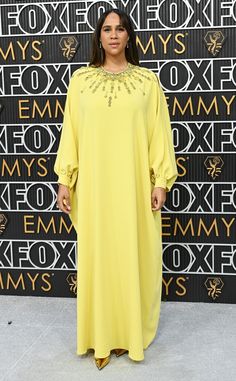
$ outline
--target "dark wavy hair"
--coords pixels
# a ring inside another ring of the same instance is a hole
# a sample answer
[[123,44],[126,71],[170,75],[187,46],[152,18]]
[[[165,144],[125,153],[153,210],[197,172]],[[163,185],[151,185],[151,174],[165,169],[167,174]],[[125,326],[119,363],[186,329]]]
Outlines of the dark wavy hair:
[[98,21],[93,35],[92,42],[92,47],[91,58],[88,66],[93,66],[97,67],[103,65],[105,60],[105,51],[103,47],[99,48],[101,29],[103,24],[106,18],[109,13],[113,12],[119,15],[121,25],[126,29],[129,36],[128,47],[125,48],[125,55],[128,62],[135,65],[140,66],[139,59],[138,50],[136,44],[136,36],[132,24],[131,20],[128,14],[123,11],[116,8],[112,8],[105,11],[100,17]]

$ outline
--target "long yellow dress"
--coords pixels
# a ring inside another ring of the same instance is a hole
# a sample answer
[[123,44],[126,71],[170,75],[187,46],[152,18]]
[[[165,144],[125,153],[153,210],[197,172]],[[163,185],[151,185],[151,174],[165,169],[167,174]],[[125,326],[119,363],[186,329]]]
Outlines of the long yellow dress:
[[164,187],[169,192],[177,177],[177,170],[167,103],[158,78],[150,69],[129,64],[128,68],[119,73],[110,73],[99,67],[82,66],[73,73],[69,85],[64,113],[64,121],[54,170],[58,177],[58,183],[69,186],[72,208],[70,218],[78,234],[77,280],[77,355],[86,354],[88,349],[94,349],[96,357],[107,357],[113,348],[123,348],[128,350],[128,356],[133,360],[140,361],[144,359],[144,351],[154,339],[157,331],[160,311],[162,284],[162,259],[161,212],[151,210],[151,194],[153,187]]

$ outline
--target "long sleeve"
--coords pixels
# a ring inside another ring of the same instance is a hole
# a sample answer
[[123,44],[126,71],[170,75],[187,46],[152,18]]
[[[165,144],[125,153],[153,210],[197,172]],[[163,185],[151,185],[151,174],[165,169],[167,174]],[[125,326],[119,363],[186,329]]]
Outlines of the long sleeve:
[[169,114],[168,107],[163,90],[155,73],[154,73],[154,88],[151,99],[152,107],[152,112],[150,126],[151,124],[149,144],[149,161],[151,181],[154,187],[160,187],[165,188],[167,192],[169,192],[178,175],[174,148]]
[[79,165],[78,154],[78,141],[76,129],[76,123],[75,118],[73,115],[73,101],[75,97],[75,80],[72,76],[68,88],[64,112],[63,123],[57,155],[56,160],[54,166],[54,171],[58,176],[58,183],[68,186],[71,189],[74,185],[76,181],[78,174]]

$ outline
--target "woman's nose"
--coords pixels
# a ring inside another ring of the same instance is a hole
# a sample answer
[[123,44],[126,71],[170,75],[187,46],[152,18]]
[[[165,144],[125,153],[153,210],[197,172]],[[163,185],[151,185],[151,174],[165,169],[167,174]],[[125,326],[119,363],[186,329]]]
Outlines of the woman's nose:
[[116,37],[117,32],[115,31],[117,30],[112,30],[111,33],[111,37]]

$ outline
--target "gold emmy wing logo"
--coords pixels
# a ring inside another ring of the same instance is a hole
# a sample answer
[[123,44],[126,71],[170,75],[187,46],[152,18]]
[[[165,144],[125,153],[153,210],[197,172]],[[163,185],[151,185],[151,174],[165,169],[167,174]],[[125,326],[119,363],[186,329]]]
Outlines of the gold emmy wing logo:
[[209,277],[204,283],[208,291],[208,296],[211,296],[214,300],[218,297],[221,292],[222,288],[223,288],[224,284],[221,278],[217,277]]
[[77,273],[72,273],[68,274],[68,275],[66,279],[70,287],[70,291],[74,293],[76,296],[77,292]]
[[75,54],[79,44],[77,40],[74,36],[71,36],[67,37],[62,37],[59,43],[60,46],[63,53],[63,56],[70,60],[74,57]]
[[207,170],[209,176],[210,175],[214,180],[220,174],[224,163],[221,157],[219,156],[207,156],[207,157],[204,162],[204,164]]
[[0,216],[0,235],[5,231],[6,225],[8,221],[5,215],[1,213]]
[[222,48],[225,38],[222,32],[220,31],[208,31],[205,36],[204,39],[206,45],[209,52],[214,56],[216,56]]

